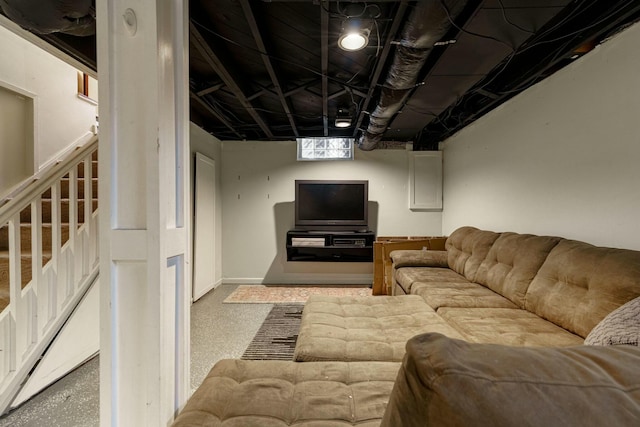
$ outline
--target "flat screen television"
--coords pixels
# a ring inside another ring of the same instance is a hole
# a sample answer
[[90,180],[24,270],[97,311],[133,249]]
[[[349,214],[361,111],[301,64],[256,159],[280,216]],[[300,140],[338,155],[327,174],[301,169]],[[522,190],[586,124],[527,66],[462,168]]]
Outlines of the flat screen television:
[[368,181],[364,180],[295,180],[295,228],[308,230],[355,231],[368,231]]

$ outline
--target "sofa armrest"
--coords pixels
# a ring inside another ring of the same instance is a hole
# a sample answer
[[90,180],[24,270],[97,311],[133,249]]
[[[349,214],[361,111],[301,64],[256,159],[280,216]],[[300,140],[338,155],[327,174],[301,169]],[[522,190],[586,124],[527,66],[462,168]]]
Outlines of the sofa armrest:
[[444,268],[448,267],[447,259],[448,255],[446,251],[418,250],[396,250],[391,252],[389,256],[392,260],[394,268],[397,268],[410,266],[417,267],[439,267]]
[[433,249],[432,244],[438,250],[444,250],[444,242],[446,238],[427,237],[423,238],[394,238],[400,240],[383,240],[386,239],[395,239],[391,238],[378,237],[381,241],[376,240],[373,245],[374,247],[374,272],[373,295],[391,295],[392,273],[392,263],[389,256],[390,252],[400,249]]
[[381,426],[429,426],[452,425],[495,426],[527,425],[531,426],[636,425],[640,415],[640,348],[633,346],[516,347],[490,344],[478,344],[448,338],[440,334],[424,334],[412,338],[407,344],[407,352],[395,383]]

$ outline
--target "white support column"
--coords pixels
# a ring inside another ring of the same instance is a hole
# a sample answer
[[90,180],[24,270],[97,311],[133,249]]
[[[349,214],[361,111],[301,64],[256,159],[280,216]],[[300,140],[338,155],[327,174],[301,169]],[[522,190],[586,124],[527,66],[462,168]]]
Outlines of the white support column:
[[186,213],[189,205],[188,176],[188,3],[182,0],[97,0],[98,33],[98,70],[100,109],[99,173],[101,312],[100,385],[101,426],[168,426],[189,395],[189,350],[190,252],[188,248],[189,217]]

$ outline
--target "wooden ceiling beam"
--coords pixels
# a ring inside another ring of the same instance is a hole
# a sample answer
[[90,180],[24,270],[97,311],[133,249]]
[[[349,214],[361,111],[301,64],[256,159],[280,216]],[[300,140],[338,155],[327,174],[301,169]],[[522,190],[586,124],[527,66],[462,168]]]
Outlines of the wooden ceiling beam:
[[273,139],[273,134],[270,129],[247,98],[229,71],[225,67],[222,62],[212,50],[201,34],[191,21],[189,25],[191,37],[191,41],[196,48],[207,62],[231,91],[240,103],[259,126],[267,137]]
[[324,7],[320,7],[321,15],[321,68],[322,78],[321,76],[322,84],[322,106],[323,128],[323,133],[325,137],[328,136],[328,46],[328,38],[329,16],[328,12]]
[[204,100],[196,93],[190,90],[190,98],[192,99],[208,112],[215,117],[224,125],[232,131],[238,138],[243,139],[246,137],[238,132],[231,123],[214,109]]
[[203,96],[207,94],[215,92],[219,90],[225,86],[224,83],[219,83],[204,89],[197,92],[195,93],[199,96]]
[[253,37],[264,63],[266,69],[270,77],[277,95],[282,105],[282,107],[288,119],[293,132],[296,137],[298,137],[299,133],[292,113],[287,100],[283,93],[278,77],[264,43],[256,20],[248,0],[239,0],[252,33]]
[[337,92],[335,92],[327,97],[328,100],[331,100],[341,96],[348,93],[346,89],[344,89]]
[[257,92],[252,95],[250,95],[246,98],[250,101],[254,101],[253,100],[258,98],[266,94],[273,93],[267,89],[261,89],[261,90]]
[[310,86],[317,84],[320,79],[315,79],[313,80],[298,86],[284,93],[285,97],[289,97],[301,91],[305,90]]
[[[318,78],[298,86],[286,92],[283,92],[284,97],[288,98],[306,89],[310,86],[316,85],[321,79]],[[253,94],[248,96],[248,100],[252,100],[261,96],[269,94],[269,95],[278,96],[273,90],[273,86],[269,86],[264,88]],[[353,92],[361,96],[366,96],[364,95],[360,95],[363,92],[355,91]]]

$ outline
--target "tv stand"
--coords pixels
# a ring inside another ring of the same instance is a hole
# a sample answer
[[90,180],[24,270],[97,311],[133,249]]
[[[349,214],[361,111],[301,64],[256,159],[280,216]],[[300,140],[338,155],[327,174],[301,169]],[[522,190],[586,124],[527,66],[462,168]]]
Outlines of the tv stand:
[[352,230],[348,231],[344,230],[333,230],[329,231],[315,230],[299,230],[293,229],[295,230],[291,230],[291,232],[300,233],[305,233],[319,235],[324,235],[328,233],[330,233],[334,235],[346,234],[350,235],[355,234],[369,233],[371,231],[367,230]]
[[373,243],[375,239],[375,233],[371,231],[334,231],[312,230],[294,230],[287,231],[286,247],[287,255],[287,261],[337,262],[373,262]]

